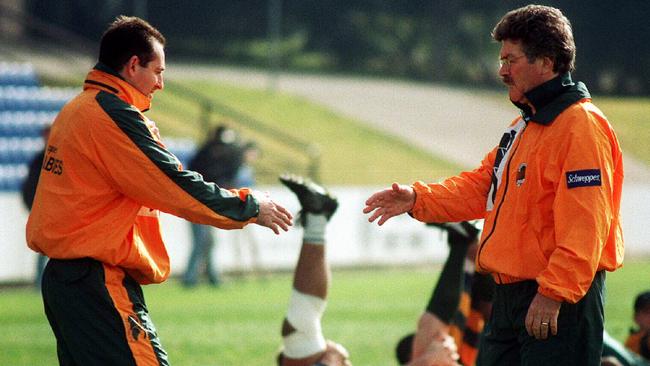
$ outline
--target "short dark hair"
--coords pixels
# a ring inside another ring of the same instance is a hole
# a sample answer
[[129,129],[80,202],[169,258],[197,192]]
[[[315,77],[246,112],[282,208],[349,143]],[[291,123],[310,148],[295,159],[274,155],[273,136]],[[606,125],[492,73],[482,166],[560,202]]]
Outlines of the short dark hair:
[[397,360],[400,365],[404,365],[408,364],[411,360],[411,356],[412,348],[413,343],[415,334],[411,333],[401,338],[396,347],[395,352]]
[[133,17],[121,15],[116,18],[109,26],[102,36],[100,44],[99,61],[117,72],[121,71],[131,57],[135,55],[139,58],[142,66],[146,67],[149,62],[154,59],[153,40],[158,41],[163,47],[166,41],[164,37],[159,31],[144,20],[137,17]]
[[530,63],[540,57],[550,57],[554,62],[554,72],[564,73],[575,70],[575,56],[576,50],[571,25],[569,21],[559,9],[547,6],[537,5],[530,5],[510,11],[504,15],[494,28],[492,32],[493,39],[499,42],[506,40],[522,42],[522,48]]
[[634,310],[635,314],[649,307],[650,307],[650,291],[646,291],[641,293],[636,297],[634,304]]

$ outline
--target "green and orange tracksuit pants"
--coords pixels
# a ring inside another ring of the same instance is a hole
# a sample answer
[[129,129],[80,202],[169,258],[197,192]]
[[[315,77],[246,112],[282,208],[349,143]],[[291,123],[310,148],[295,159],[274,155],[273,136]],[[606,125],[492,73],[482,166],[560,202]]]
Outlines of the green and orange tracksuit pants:
[[162,348],[154,326],[149,316],[140,285],[122,269],[88,258],[67,260],[51,259],[44,271],[42,283],[42,290],[45,312],[57,341],[57,355],[61,366],[105,365],[109,366],[169,366],[166,352]]

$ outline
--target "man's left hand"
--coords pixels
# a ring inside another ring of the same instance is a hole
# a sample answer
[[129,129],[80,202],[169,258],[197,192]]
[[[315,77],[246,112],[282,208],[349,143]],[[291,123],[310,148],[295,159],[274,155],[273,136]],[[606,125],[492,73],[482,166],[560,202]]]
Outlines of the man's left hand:
[[549,298],[539,293],[537,293],[530,305],[526,316],[525,323],[526,329],[529,335],[533,336],[537,339],[547,339],[549,335],[549,330],[551,335],[556,335],[558,331],[557,321],[561,305],[561,302]]

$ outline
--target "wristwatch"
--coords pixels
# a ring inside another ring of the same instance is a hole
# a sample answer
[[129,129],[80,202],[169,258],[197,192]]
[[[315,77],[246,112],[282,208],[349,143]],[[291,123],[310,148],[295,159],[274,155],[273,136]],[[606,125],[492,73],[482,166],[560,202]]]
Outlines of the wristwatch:
[[319,361],[315,363],[311,366],[329,366]]

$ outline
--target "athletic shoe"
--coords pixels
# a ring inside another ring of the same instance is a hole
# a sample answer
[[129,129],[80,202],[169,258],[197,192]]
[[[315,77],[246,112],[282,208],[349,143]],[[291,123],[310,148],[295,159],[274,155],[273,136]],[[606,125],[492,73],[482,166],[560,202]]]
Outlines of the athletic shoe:
[[297,196],[302,208],[301,213],[324,214],[328,220],[334,213],[339,205],[337,199],[330,194],[326,189],[310,180],[299,176],[286,174],[279,177],[280,182],[292,191]]

